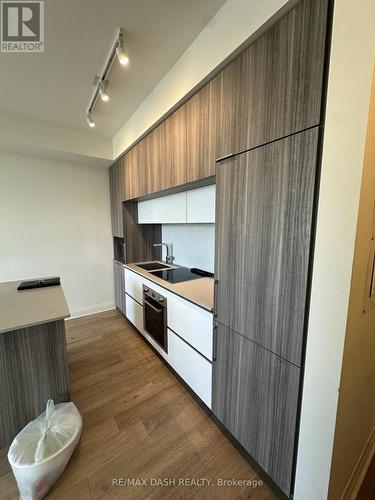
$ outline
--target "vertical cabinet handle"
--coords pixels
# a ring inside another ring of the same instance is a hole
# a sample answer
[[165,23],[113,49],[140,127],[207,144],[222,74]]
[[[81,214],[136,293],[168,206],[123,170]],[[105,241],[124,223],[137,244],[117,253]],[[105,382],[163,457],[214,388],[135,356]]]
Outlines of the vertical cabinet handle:
[[214,363],[217,359],[217,326],[216,323],[213,327],[213,351],[212,360]]
[[217,318],[217,301],[218,289],[218,285],[219,281],[215,279],[214,282],[214,300],[213,317],[216,318]]

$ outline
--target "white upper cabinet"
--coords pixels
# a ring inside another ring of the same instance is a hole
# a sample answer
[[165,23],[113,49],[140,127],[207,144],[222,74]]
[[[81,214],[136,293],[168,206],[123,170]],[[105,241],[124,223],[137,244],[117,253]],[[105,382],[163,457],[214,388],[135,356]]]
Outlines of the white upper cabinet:
[[215,223],[215,187],[214,185],[175,194],[138,202],[138,224],[168,224],[191,223]]
[[186,223],[186,192],[183,192],[175,194],[138,202],[138,224],[167,224]]
[[187,223],[215,223],[215,191],[216,193],[215,185],[211,185],[209,186],[192,190],[187,192]]

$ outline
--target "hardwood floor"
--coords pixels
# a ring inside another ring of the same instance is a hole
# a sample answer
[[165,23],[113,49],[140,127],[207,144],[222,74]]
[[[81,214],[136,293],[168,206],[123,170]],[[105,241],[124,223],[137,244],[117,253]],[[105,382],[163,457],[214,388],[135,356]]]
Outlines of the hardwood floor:
[[[49,499],[87,500],[134,498],[213,499],[239,499],[270,500],[276,497],[260,478],[189,393],[144,342],[118,311],[114,310],[69,321],[66,325],[67,331],[71,397],[83,415],[83,431],[81,440],[64,473],[48,495]],[[18,491],[3,450],[0,454],[0,500],[18,499]],[[245,480],[257,486],[218,486],[220,480]],[[210,486],[189,486],[187,481],[199,479],[211,480]],[[127,478],[141,481],[146,480],[146,485],[120,486]],[[168,486],[152,485],[159,478],[168,480],[172,483]],[[178,486],[180,480],[186,479],[185,486]]]

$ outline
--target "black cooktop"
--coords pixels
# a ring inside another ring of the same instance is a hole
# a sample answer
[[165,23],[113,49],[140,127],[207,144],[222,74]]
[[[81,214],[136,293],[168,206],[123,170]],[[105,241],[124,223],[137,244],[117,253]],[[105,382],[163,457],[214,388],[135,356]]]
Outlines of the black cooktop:
[[211,273],[195,268],[190,269],[186,268],[178,268],[174,269],[155,271],[150,273],[162,279],[171,283],[176,283],[188,281],[198,279],[204,277],[214,277],[213,273]]

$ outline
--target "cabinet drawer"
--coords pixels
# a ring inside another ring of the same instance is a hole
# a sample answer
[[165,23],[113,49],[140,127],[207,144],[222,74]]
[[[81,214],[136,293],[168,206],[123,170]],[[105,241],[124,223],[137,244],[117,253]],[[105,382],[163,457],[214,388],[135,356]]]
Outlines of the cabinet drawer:
[[213,349],[212,345],[213,333],[213,314],[182,299],[176,298],[172,296],[168,298],[168,327],[185,340],[207,358],[212,361],[212,353]]
[[168,328],[168,361],[173,368],[201,399],[211,409],[212,370],[212,364],[203,357],[170,330]]
[[137,302],[133,298],[126,294],[126,316],[129,321],[143,334],[143,307]]
[[125,292],[138,302],[143,305],[142,277],[135,273],[125,268]]

